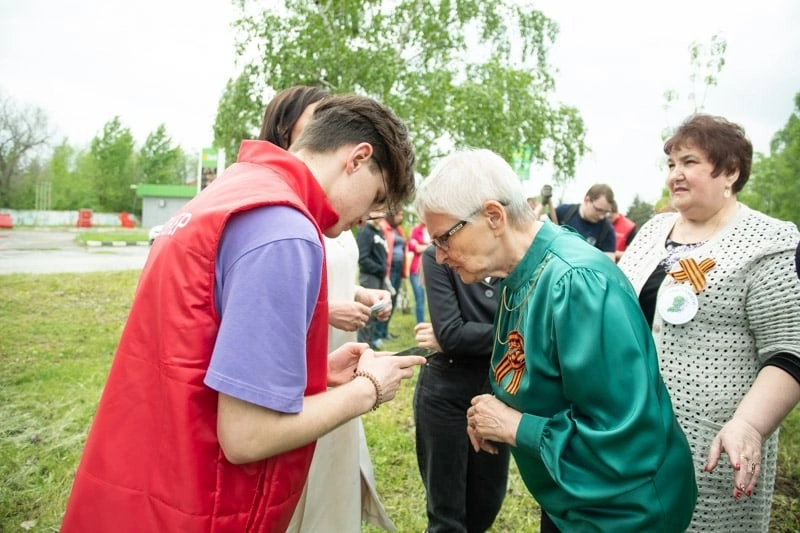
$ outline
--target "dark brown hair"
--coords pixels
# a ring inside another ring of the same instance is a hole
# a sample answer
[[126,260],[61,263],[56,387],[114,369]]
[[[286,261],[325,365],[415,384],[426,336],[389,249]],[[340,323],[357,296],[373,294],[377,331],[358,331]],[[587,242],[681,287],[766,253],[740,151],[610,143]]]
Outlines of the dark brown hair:
[[588,190],[586,194],[592,202],[599,198],[604,196],[609,203],[613,203],[615,200],[613,191],[609,185],[605,184],[596,184],[591,186]]
[[287,150],[295,139],[291,139],[291,131],[308,106],[327,97],[329,92],[317,87],[298,85],[279,91],[267,105],[262,123],[262,128],[258,139],[270,142]]
[[673,150],[684,147],[694,147],[703,151],[714,166],[711,176],[717,178],[722,173],[731,174],[738,170],[740,175],[732,186],[733,193],[741,191],[749,178],[752,162],[753,150],[751,142],[745,137],[745,131],[740,125],[733,123],[722,117],[703,114],[695,114],[687,118],[664,144],[664,153],[669,156]]
[[371,98],[353,94],[331,95],[321,101],[299,139],[292,146],[292,151],[307,149],[313,152],[322,153],[333,151],[342,146],[365,142],[370,144],[373,150],[371,160],[375,165],[376,170],[383,173],[386,185],[388,211],[393,212],[413,197],[415,189],[415,154],[406,125],[387,107]]

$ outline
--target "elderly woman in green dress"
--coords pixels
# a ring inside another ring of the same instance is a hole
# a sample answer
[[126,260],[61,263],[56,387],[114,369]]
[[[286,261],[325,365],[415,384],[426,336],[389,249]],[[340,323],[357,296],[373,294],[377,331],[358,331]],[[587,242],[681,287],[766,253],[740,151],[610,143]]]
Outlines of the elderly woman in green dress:
[[496,442],[509,444],[525,484],[542,508],[542,531],[681,531],[688,525],[696,500],[695,476],[687,440],[676,421],[666,388],[660,377],[654,341],[630,284],[614,263],[568,228],[536,220],[512,168],[498,155],[488,150],[463,150],[442,160],[420,187],[414,206],[431,233],[437,261],[450,267],[466,282],[477,282],[488,276],[504,278],[500,287],[500,302],[494,325],[494,345],[489,377],[494,394],[475,396],[465,421],[473,447],[493,454]]

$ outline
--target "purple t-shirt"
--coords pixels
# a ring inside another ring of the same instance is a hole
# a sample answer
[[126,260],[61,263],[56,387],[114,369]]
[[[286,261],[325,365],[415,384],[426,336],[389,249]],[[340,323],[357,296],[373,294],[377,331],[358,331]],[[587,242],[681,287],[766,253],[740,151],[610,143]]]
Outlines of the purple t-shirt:
[[306,383],[306,336],[319,292],[324,252],[313,224],[300,212],[288,206],[269,206],[246,211],[232,216],[224,228],[217,254],[215,270],[215,299],[221,323],[204,383],[213,389],[241,400],[281,412],[296,413],[301,411]]

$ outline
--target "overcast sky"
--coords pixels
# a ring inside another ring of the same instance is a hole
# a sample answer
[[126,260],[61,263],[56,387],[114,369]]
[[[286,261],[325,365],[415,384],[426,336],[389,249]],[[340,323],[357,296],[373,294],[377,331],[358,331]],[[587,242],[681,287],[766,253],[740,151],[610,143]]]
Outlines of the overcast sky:
[[[720,114],[743,125],[757,150],[767,153],[771,136],[785,125],[793,110],[794,95],[800,91],[800,0],[762,0],[758,2],[732,2],[728,0],[679,0],[658,4],[637,0],[541,0],[535,5],[560,25],[560,32],[549,58],[556,73],[556,97],[563,103],[578,108],[585,120],[591,152],[579,166],[574,182],[555,196],[578,202],[591,184],[604,181],[614,187],[621,209],[626,210],[636,193],[651,203],[659,197],[665,173],[660,169],[662,128],[677,124],[693,110],[685,98],[691,87],[688,47],[694,41],[707,44],[715,33],[727,40],[726,64],[719,76],[719,85],[708,92],[704,102],[706,112]],[[43,108],[55,128],[73,144],[85,145],[117,114],[140,143],[163,122],[174,141],[191,151],[210,144],[216,107],[227,79],[236,73],[230,28],[232,9],[229,1],[157,0],[0,0],[0,90],[14,99]],[[663,92],[674,88],[683,98],[665,115]],[[548,169],[541,168],[526,185],[532,192],[548,181]]]

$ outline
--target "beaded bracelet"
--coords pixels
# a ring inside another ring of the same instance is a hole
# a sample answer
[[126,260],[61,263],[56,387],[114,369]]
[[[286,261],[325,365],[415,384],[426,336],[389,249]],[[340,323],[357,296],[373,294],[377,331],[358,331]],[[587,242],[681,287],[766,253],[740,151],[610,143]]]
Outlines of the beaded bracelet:
[[371,409],[371,411],[375,411],[380,405],[383,401],[382,389],[376,377],[372,374],[368,372],[359,370],[354,373],[353,379],[360,376],[369,379],[373,384],[375,388],[376,392],[376,401],[374,405]]

